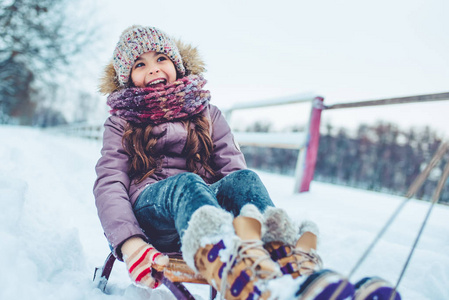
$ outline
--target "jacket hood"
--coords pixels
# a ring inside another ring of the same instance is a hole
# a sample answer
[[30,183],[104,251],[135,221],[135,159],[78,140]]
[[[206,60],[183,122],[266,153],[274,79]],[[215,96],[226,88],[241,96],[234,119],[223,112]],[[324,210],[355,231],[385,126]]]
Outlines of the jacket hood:
[[[206,71],[204,62],[200,56],[197,48],[183,42],[179,40],[174,40],[179,50],[186,71],[185,76],[192,75],[190,74],[198,75]],[[117,75],[111,60],[104,69],[103,74],[100,80],[99,91],[103,94],[108,95],[117,90],[121,89],[120,85],[117,79]]]

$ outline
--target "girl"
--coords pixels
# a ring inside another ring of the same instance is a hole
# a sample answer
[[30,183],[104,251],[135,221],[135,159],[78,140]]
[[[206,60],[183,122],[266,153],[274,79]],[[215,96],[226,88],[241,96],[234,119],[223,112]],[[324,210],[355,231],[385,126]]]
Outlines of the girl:
[[[107,102],[111,109],[111,116],[106,120],[101,157],[96,166],[97,177],[94,190],[99,217],[107,239],[116,257],[125,262],[131,278],[138,285],[154,288],[160,283],[151,276],[151,268],[163,271],[169,259],[160,252],[181,251],[188,266],[201,274],[228,299],[240,299],[267,298],[278,293],[271,283],[286,279],[298,297],[303,297],[300,282],[292,279],[313,273],[321,268],[321,260],[316,253],[317,228],[311,223],[304,223],[299,229],[294,227],[284,211],[275,208],[263,184],[254,172],[247,170],[244,158],[233,138],[230,128],[218,108],[209,103],[211,93],[203,88],[206,82],[202,75],[204,65],[195,48],[173,40],[158,28],[133,26],[123,32],[115,48],[112,61],[106,68],[100,87],[101,92],[109,95]],[[329,283],[330,277],[340,279],[334,272],[326,272],[321,278],[317,295],[336,290]],[[337,299],[343,299],[352,293],[352,286],[348,283]]]

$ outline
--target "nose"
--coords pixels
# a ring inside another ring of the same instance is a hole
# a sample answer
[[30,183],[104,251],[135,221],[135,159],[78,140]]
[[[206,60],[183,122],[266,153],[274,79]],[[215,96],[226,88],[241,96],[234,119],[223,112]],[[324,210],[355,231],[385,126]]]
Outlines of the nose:
[[157,68],[153,68],[149,70],[149,74],[152,75],[158,73],[159,73],[159,69]]

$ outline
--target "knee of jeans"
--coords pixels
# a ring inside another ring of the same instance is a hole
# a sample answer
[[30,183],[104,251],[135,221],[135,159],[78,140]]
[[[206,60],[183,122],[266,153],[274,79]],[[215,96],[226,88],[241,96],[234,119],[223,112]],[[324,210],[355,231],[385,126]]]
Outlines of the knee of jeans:
[[188,185],[197,182],[204,183],[203,179],[198,175],[193,173],[187,172],[185,173],[179,174],[177,180],[178,183],[182,183]]
[[239,179],[250,180],[250,181],[255,180],[259,181],[260,179],[258,175],[258,174],[253,171],[248,169],[243,169],[245,170],[241,170],[234,172],[235,175],[239,177]]

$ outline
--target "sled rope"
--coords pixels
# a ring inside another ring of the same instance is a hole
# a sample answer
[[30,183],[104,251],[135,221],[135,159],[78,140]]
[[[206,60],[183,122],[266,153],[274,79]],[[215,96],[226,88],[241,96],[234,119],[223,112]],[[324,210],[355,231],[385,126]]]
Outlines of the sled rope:
[[348,284],[349,280],[370,253],[371,251],[393,222],[408,202],[416,193],[423,184],[428,177],[433,168],[440,162],[443,156],[447,151],[449,147],[448,143],[442,143],[427,166],[417,177],[411,185],[406,195],[404,200],[398,207],[380,231],[357,262],[346,278],[341,282],[339,286],[334,292],[330,298],[330,300],[335,300],[338,295],[343,291],[344,287]]
[[428,177],[433,168],[440,162],[443,156],[447,152],[449,145],[446,143],[442,143],[435,154],[429,163],[426,167],[418,176],[411,185],[406,195],[405,200],[401,203],[381,230],[355,265],[349,274],[347,278],[350,279],[360,266],[380,239],[391,225],[396,218],[408,202],[416,193],[423,184]]
[[440,197],[441,192],[449,176],[449,160],[445,166],[443,173],[440,178],[435,191],[430,205],[426,215],[422,223],[409,254],[405,263],[395,286],[394,291],[391,296],[390,300],[394,298],[397,292],[396,291],[404,275],[412,256],[421,236],[429,218],[433,208],[438,201]]

